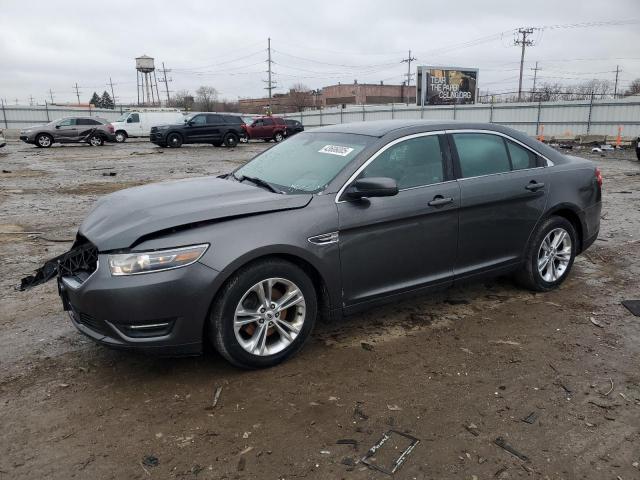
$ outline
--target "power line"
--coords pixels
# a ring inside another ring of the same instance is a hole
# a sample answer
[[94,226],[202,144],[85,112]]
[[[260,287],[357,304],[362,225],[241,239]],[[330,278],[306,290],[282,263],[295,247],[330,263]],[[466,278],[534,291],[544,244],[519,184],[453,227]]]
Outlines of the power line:
[[522,83],[524,60],[525,54],[525,50],[527,46],[532,46],[535,44],[529,39],[526,38],[534,33],[534,28],[528,27],[530,28],[519,28],[517,32],[518,38],[514,40],[514,45],[521,46],[520,75],[519,76],[518,101],[521,101]]

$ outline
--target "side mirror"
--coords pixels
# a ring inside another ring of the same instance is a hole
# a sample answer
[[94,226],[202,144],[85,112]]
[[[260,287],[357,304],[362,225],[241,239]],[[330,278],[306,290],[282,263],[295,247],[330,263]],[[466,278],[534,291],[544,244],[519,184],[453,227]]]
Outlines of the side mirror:
[[190,121],[186,122],[187,126],[192,126],[194,125],[193,121]]
[[381,197],[397,195],[398,191],[397,183],[395,179],[384,177],[374,177],[366,178],[366,177],[355,180],[346,190],[346,196],[351,199],[359,199],[367,197]]
[[56,129],[60,129],[61,126],[60,125],[56,125],[55,127]]

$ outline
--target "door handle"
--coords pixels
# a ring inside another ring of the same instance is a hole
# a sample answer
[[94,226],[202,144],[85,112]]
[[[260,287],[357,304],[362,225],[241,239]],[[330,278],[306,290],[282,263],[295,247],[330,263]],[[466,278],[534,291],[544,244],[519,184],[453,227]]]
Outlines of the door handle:
[[544,183],[540,183],[533,181],[531,181],[527,186],[526,184],[525,189],[534,192],[543,188],[544,188],[545,184]]
[[453,202],[453,198],[449,197],[445,198],[439,195],[438,195],[434,197],[434,199],[429,202],[428,203],[429,206],[437,207],[445,205]]

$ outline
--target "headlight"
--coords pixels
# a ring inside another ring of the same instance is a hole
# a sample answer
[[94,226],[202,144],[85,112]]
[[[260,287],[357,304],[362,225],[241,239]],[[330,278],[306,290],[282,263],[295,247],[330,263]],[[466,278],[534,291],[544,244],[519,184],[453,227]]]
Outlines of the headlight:
[[117,254],[109,255],[109,265],[112,276],[130,275],[148,273],[178,268],[190,265],[199,260],[209,247],[207,244],[164,250],[145,252],[135,252],[124,254]]

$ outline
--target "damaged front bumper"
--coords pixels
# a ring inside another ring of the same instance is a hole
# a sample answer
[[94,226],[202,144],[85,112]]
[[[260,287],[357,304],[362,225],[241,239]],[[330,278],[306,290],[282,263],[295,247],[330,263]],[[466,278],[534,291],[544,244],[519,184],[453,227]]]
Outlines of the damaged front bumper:
[[68,312],[73,324],[79,331],[98,343],[114,348],[141,350],[146,352],[171,356],[201,354],[204,328],[210,304],[215,293],[211,287],[217,275],[216,271],[198,262],[183,268],[140,275],[126,276],[112,276],[108,267],[108,255],[99,253],[90,243],[81,247],[75,247],[69,252],[47,262],[33,275],[22,280],[20,289],[24,290],[57,277],[58,290],[64,309]]

